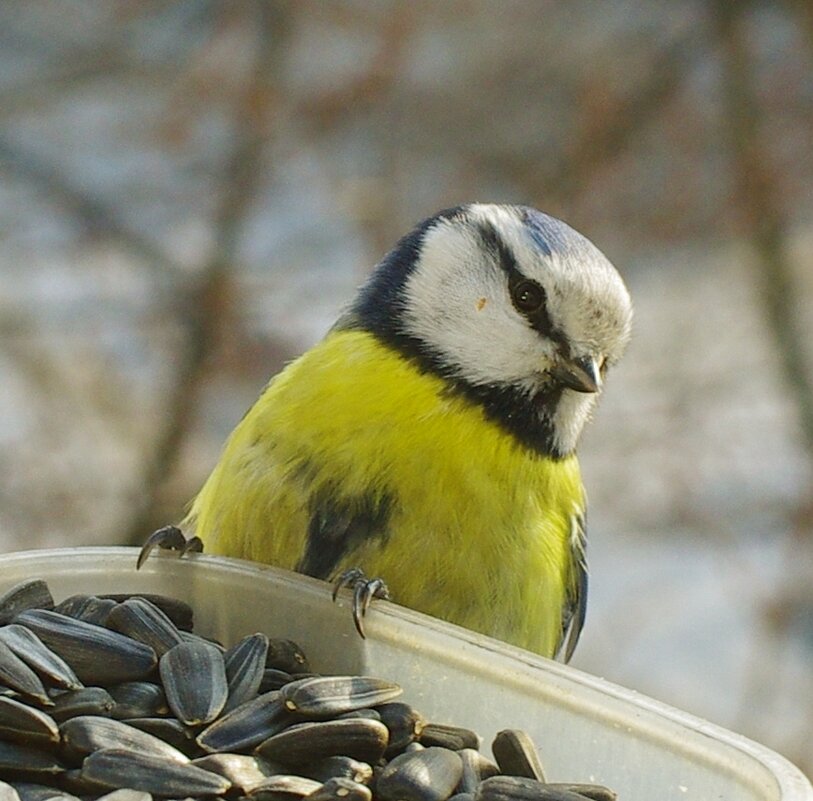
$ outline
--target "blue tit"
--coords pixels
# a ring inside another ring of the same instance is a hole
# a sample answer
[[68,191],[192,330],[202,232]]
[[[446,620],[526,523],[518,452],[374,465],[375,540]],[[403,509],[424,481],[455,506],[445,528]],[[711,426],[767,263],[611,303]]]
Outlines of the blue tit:
[[584,491],[575,449],[592,413],[609,369],[619,361],[631,333],[632,306],[620,274],[591,242],[563,222],[529,207],[473,203],[440,212],[418,224],[382,260],[325,338],[275,376],[230,436],[216,465],[180,527],[201,539],[208,552],[252,559],[327,579],[356,566],[385,579],[395,602],[548,656],[571,657],[584,623],[587,587]]

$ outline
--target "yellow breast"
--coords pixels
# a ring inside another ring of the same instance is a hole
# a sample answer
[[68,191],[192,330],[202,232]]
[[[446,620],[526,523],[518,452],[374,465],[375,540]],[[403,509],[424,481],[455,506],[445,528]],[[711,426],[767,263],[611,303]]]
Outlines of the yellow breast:
[[571,575],[571,523],[583,507],[583,492],[576,457],[554,461],[524,449],[470,401],[450,392],[442,379],[423,371],[364,331],[335,331],[278,375],[233,432],[216,467],[193,504],[187,522],[203,540],[208,551],[295,568],[303,558],[314,513],[323,508],[358,509],[360,502],[380,511],[384,530],[353,541],[342,553],[336,570],[356,565],[386,581],[396,602],[550,655],[559,641],[562,604]]

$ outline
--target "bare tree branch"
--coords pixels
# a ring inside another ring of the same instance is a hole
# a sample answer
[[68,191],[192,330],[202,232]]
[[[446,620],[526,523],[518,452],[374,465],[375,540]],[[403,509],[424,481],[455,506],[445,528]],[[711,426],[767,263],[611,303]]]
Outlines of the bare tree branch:
[[[781,378],[796,407],[803,445],[809,460],[813,464],[813,380],[807,368],[807,359],[795,301],[797,295],[792,263],[788,253],[785,216],[781,200],[782,189],[761,131],[762,113],[757,93],[754,60],[747,34],[748,4],[732,3],[728,0],[715,0],[712,19],[721,55],[724,126],[736,189],[736,199],[742,231],[756,257],[756,279],[768,328],[775,342]],[[764,608],[765,631],[778,649],[788,636],[795,616],[813,604],[805,555],[813,549],[810,539],[813,506],[808,505],[797,513],[791,536],[786,546],[784,575],[789,579],[777,590],[776,597]],[[774,689],[759,681],[767,676],[761,663],[754,659],[749,678],[754,697],[765,696]],[[803,750],[790,756],[801,764],[810,756]],[[813,707],[809,707],[808,716],[813,720]],[[751,710],[753,698],[749,696],[748,703]]]
[[753,60],[748,47],[744,25],[747,5],[718,0],[714,6],[714,21],[722,57],[722,84],[725,127],[735,183],[741,227],[757,258],[758,268],[756,276],[768,324],[776,343],[782,377],[797,407],[804,446],[813,462],[813,379],[807,369],[803,335],[795,311],[795,280],[787,246],[784,214],[781,205],[781,187],[771,163],[770,152],[762,138],[760,130],[761,111],[756,91]]

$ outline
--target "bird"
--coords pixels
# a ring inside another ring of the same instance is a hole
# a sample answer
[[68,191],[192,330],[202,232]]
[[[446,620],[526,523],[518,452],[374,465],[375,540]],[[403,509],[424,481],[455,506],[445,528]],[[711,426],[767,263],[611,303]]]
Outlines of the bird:
[[581,433],[592,415],[609,369],[618,363],[631,336],[631,297],[618,271],[593,243],[562,221],[525,205],[470,203],[441,211],[417,224],[381,260],[324,338],[274,376],[230,435],[219,459],[179,526],[158,531],[145,546],[140,563],[153,545],[180,537],[182,548],[254,560],[355,587],[356,624],[373,597],[390,597],[405,606],[548,657],[570,661],[584,625],[587,599],[586,500],[576,452]]

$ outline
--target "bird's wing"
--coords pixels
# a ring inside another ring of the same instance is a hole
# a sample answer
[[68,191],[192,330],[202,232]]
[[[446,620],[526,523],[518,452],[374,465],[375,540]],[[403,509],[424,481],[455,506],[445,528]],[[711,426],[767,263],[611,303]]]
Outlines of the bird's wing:
[[566,590],[566,596],[562,612],[562,637],[556,656],[562,656],[564,662],[569,662],[577,645],[585,620],[588,589],[588,575],[586,561],[586,514],[584,510],[580,510],[571,517],[571,534],[570,538],[571,556],[571,574]]
[[392,505],[391,495],[384,493],[371,494],[350,498],[341,498],[330,492],[314,500],[310,505],[310,516],[304,553],[296,567],[297,572],[327,580],[334,576],[340,566],[357,548],[373,539],[385,539]]

